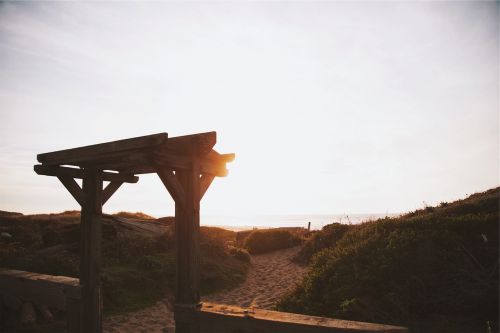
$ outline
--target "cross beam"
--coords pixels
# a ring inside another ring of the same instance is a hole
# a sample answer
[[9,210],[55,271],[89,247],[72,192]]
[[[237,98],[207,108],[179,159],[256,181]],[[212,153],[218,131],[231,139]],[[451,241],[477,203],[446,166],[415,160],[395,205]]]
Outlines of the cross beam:
[[[75,325],[70,326],[77,332],[102,332],[102,300],[100,276],[101,256],[101,227],[102,207],[124,183],[136,183],[139,178],[134,174],[157,173],[162,182],[175,202],[175,225],[177,272],[177,283],[175,307],[176,333],[198,332],[199,325],[191,310],[200,307],[199,277],[200,263],[199,241],[200,217],[200,201],[216,176],[222,177],[227,175],[226,163],[234,160],[234,154],[220,154],[212,149],[216,142],[216,132],[208,132],[169,138],[167,133],[163,133],[52,152],[38,155],[37,159],[41,164],[35,165],[34,169],[37,174],[57,177],[74,198],[81,205],[80,274],[79,282],[82,290],[81,316]],[[74,180],[82,178],[82,187]],[[103,181],[109,181],[108,185],[103,189]]]

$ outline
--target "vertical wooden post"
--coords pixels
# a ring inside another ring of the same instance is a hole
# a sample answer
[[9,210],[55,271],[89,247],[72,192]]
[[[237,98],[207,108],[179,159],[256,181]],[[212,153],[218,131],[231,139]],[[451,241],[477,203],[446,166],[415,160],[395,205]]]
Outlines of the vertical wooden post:
[[81,316],[80,332],[102,332],[102,301],[100,275],[101,257],[101,227],[102,205],[102,171],[94,169],[85,169],[85,174],[83,181],[82,189],[85,195],[85,200],[81,212],[81,229],[80,252],[80,284],[82,287]]
[[67,324],[66,328],[68,333],[78,333],[82,332],[81,311],[82,307],[81,306],[81,300],[77,298],[66,297],[66,318]]
[[199,220],[200,200],[200,172],[197,158],[193,153],[192,158],[193,164],[190,170],[180,170],[176,171],[176,176],[183,188],[185,197],[184,204],[176,202],[175,209],[175,224],[176,246],[177,272],[177,285],[175,305],[175,311],[176,333],[193,333],[199,331],[199,324],[194,310],[200,306],[200,294],[199,290],[200,268],[199,230],[200,226]]

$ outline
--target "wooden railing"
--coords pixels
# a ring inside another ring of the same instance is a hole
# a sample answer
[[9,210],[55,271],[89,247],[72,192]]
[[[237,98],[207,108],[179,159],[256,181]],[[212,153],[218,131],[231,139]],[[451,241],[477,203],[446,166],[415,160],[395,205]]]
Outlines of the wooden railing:
[[36,304],[42,304],[50,308],[66,311],[67,315],[67,332],[80,332],[80,316],[81,308],[80,304],[81,296],[81,289],[78,279],[64,276],[57,276],[47,275],[23,271],[6,269],[0,268],[0,295],[17,298],[23,302],[28,302]]
[[206,333],[273,333],[277,332],[296,333],[365,333],[369,332],[374,333],[407,333],[408,329],[404,327],[371,323],[342,320],[274,311],[260,309],[242,308],[234,306],[210,303],[203,302],[200,307],[194,309],[186,308],[177,308],[175,314],[179,322],[190,321],[197,324],[195,328],[195,332]]

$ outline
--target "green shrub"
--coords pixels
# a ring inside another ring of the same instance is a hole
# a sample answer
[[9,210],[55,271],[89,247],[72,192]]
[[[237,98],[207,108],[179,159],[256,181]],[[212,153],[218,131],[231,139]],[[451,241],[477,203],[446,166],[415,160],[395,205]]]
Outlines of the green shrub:
[[301,249],[294,259],[295,260],[301,263],[305,263],[309,261],[314,254],[325,248],[335,246],[336,242],[342,238],[347,230],[351,227],[348,225],[337,223],[332,223],[334,224],[327,225],[322,228],[321,232],[316,232],[308,239],[306,241]]
[[251,261],[251,257],[249,253],[245,249],[234,247],[229,247],[229,254],[235,258],[244,262],[249,262]]
[[[165,223],[166,232],[160,235],[131,229],[120,228],[119,221],[104,215],[102,222],[102,262],[101,273],[103,288],[103,301],[105,314],[114,314],[138,309],[150,305],[168,295],[174,293],[176,270],[174,248],[174,228]],[[66,212],[61,214],[17,215],[0,216],[0,231],[10,233],[13,238],[0,238],[0,267],[5,267],[52,275],[79,276],[79,241],[80,237],[79,212]],[[225,244],[230,241],[234,242],[235,232],[218,228],[202,227],[200,234],[200,281],[201,293],[204,294],[231,287],[244,281],[249,265],[241,259],[229,254]],[[136,216],[140,215],[127,213],[121,215]]]
[[244,248],[247,249],[249,253],[254,254],[259,254],[266,253],[280,249],[288,248],[297,245],[301,243],[301,239],[288,230],[272,229],[266,230],[255,230],[245,239],[244,244]]
[[476,195],[461,202],[466,206],[460,208],[460,201],[392,219],[387,218],[358,225],[348,226],[339,239],[328,232],[339,227],[331,225],[331,229],[321,231],[317,237],[331,237],[328,244],[310,245],[319,250],[312,256],[310,270],[303,282],[293,292],[282,299],[278,306],[279,310],[354,320],[377,322],[410,326],[413,332],[484,332],[488,321],[494,330],[498,328],[498,217],[499,188],[485,193],[483,197]]

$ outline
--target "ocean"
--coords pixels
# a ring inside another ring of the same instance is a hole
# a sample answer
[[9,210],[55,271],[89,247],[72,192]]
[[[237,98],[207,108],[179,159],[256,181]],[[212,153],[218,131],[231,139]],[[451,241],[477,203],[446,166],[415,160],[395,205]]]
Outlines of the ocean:
[[324,226],[335,222],[347,224],[359,224],[359,223],[380,218],[397,216],[400,214],[350,214],[334,215],[336,214],[326,215],[313,214],[309,215],[236,215],[232,216],[222,215],[208,215],[200,217],[201,225],[212,226],[217,226],[236,231],[259,228],[294,227],[302,227],[307,228],[309,222],[311,222],[311,229],[320,229]]

